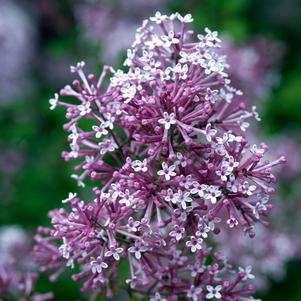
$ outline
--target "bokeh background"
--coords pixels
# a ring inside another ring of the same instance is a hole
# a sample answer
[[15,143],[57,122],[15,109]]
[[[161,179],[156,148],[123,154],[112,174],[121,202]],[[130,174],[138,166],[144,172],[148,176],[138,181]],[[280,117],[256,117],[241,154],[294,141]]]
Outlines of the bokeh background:
[[[281,222],[277,219],[274,224],[300,239],[301,153],[301,0],[295,0],[188,0],[96,0],[92,1],[62,0],[0,0],[0,226],[18,225],[32,235],[37,225],[48,225],[47,211],[59,206],[69,191],[79,191],[71,177],[72,164],[63,162],[61,151],[67,148],[66,135],[62,129],[64,114],[61,110],[50,111],[48,99],[72,80],[69,70],[70,65],[82,60],[86,61],[89,71],[98,72],[104,63],[121,68],[126,46],[130,46],[136,28],[144,19],[159,10],[168,13],[177,11],[184,14],[193,13],[195,31],[201,32],[206,26],[213,30],[217,30],[225,40],[229,58],[234,63],[233,76],[242,87],[251,104],[256,104],[262,118],[261,124],[254,134],[259,139],[272,145],[273,150],[289,157],[289,163],[280,173],[281,182],[275,207]],[[269,275],[270,283],[258,296],[267,301],[301,301],[300,273],[301,269],[300,253],[298,249],[293,255],[286,258],[281,277]],[[82,300],[79,290],[79,285],[71,281],[66,273],[56,284],[49,283],[46,276],[42,276],[38,283],[38,291],[53,291],[56,296],[55,300]],[[272,244],[271,248],[281,248],[281,242],[279,246]]]

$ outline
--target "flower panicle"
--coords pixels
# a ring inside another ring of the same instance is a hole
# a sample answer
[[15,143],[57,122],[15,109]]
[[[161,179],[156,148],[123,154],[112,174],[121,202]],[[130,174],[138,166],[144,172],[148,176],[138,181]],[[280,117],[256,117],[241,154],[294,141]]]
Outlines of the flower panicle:
[[[275,166],[284,163],[284,157],[271,161],[264,158],[268,148],[265,144],[251,145],[248,139],[249,119],[260,120],[255,107],[247,111],[242,92],[232,87],[227,72],[228,65],[225,56],[220,54],[221,41],[217,33],[206,28],[204,34],[197,35],[195,40],[188,26],[193,20],[191,15],[182,16],[178,13],[167,16],[157,12],[154,17],[144,21],[136,33],[135,39],[124,63],[128,70],[124,71],[105,66],[98,79],[93,75],[85,75],[83,61],[72,67],[71,72],[77,73],[80,80],[74,80],[72,86],[67,86],[50,101],[51,107],[62,106],[67,110],[64,128],[68,133],[70,151],[62,153],[65,160],[76,160],[80,163],[74,168],[78,174],[72,175],[82,187],[87,177],[96,183],[102,183],[94,188],[95,199],[86,203],[71,193],[64,203],[70,204],[72,210],[58,209],[50,213],[53,228],[49,231],[41,228],[34,253],[43,261],[43,269],[54,269],[53,279],[67,266],[80,265],[81,272],[72,276],[75,281],[84,280],[83,289],[103,287],[111,295],[114,278],[118,277],[118,263],[126,258],[129,264],[130,275],[126,285],[135,292],[149,294],[152,300],[175,300],[182,296],[187,296],[189,300],[221,299],[230,300],[252,300],[253,287],[244,283],[248,278],[242,269],[235,273],[226,260],[217,257],[209,266],[207,258],[215,255],[208,238],[218,234],[225,229],[239,228],[251,237],[255,235],[254,226],[260,224],[267,226],[266,218],[272,208],[269,199],[274,190],[272,186],[276,179],[272,172]],[[77,101],[71,103],[61,101],[66,95]]]

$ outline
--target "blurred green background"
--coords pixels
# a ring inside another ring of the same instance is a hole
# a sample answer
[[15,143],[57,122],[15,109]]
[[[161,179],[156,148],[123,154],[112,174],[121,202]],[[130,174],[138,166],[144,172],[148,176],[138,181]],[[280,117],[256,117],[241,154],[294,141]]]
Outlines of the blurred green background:
[[[30,94],[25,93],[17,97],[8,105],[0,106],[0,144],[2,153],[9,153],[3,164],[11,164],[12,168],[2,168],[0,172],[0,225],[17,224],[34,233],[36,225],[48,225],[47,213],[50,209],[60,206],[61,200],[65,198],[69,191],[77,191],[76,183],[70,177],[72,170],[72,164],[63,162],[60,151],[67,149],[66,135],[62,129],[64,114],[63,110],[50,111],[48,100],[56,92],[70,81],[69,66],[80,60],[87,60],[90,72],[99,71],[102,64],[99,54],[101,46],[81,38],[84,34],[75,17],[74,6],[82,2],[69,0],[25,1],[18,3],[30,16],[33,21],[36,51],[29,70],[26,76],[30,78],[31,86]],[[202,31],[205,26],[223,33],[230,34],[236,42],[243,42],[257,35],[263,35],[282,42],[285,48],[283,61],[280,67],[281,80],[265,100],[261,110],[263,130],[266,135],[272,135],[284,130],[292,132],[300,138],[301,120],[301,0],[229,0],[225,1],[213,0],[194,0],[190,1],[174,0],[166,4],[163,10],[169,12],[192,13],[195,20],[195,30]],[[259,296],[268,301],[301,301],[301,291],[300,280],[301,263],[296,261],[289,264],[287,276],[282,282],[274,282],[268,292]],[[56,300],[80,300],[79,285],[75,284],[66,275],[55,284],[49,284],[45,275],[39,282],[39,291],[50,289],[56,293]],[[121,66],[122,54],[117,65]]]

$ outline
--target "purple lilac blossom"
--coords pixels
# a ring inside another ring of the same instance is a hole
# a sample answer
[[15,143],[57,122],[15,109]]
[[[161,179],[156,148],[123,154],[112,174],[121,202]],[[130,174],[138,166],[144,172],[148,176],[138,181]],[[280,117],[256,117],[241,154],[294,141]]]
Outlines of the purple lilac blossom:
[[[240,235],[240,231],[225,231],[214,237],[218,243],[220,253],[226,256],[233,266],[252,266],[254,275],[256,275],[254,282],[256,289],[261,290],[268,290],[271,278],[277,281],[282,280],[286,273],[286,264],[291,260],[300,259],[301,249],[300,226],[297,224],[300,219],[300,210],[298,194],[290,193],[284,193],[272,197],[274,209],[269,217],[270,228],[257,228],[257,234],[252,241],[245,236]],[[274,172],[278,179],[291,190],[301,186],[294,180],[299,178],[300,172],[300,156],[298,144],[292,139],[293,135],[279,135],[273,139],[269,139],[275,154],[280,154],[285,153],[287,157],[286,168],[281,164]],[[253,134],[253,140],[259,137]],[[282,187],[278,185],[278,190]]]
[[[138,295],[148,294],[151,300],[179,300],[182,296],[192,300],[220,299],[230,301],[242,301],[253,300],[254,287],[247,281],[253,278],[249,267],[234,270],[225,258],[218,253],[218,246],[211,247],[212,237],[233,229],[246,234],[251,238],[255,236],[255,225],[268,226],[267,217],[272,207],[268,197],[274,192],[273,184],[276,180],[271,169],[285,161],[284,157],[274,160],[266,160],[267,146],[263,143],[257,145],[248,143],[249,120],[260,119],[254,105],[249,112],[244,102],[241,91],[233,88],[227,74],[228,65],[225,56],[220,54],[221,41],[217,33],[206,28],[204,34],[194,35],[188,24],[194,22],[191,15],[182,16],[177,13],[167,16],[158,12],[146,21],[137,29],[134,42],[128,52],[124,64],[128,71],[116,70],[106,65],[98,77],[84,72],[85,62],[80,62],[70,70],[81,78],[64,88],[50,100],[51,110],[59,106],[67,110],[64,128],[67,132],[70,149],[62,154],[66,161],[76,160],[78,164],[72,176],[82,188],[89,177],[95,183],[94,198],[87,203],[72,192],[64,201],[71,209],[60,208],[49,212],[52,228],[40,227],[36,236],[37,244],[34,249],[34,254],[41,266],[42,271],[52,270],[50,279],[55,280],[67,268],[80,267],[80,272],[74,272],[72,279],[83,282],[82,291],[103,289],[111,297],[118,277],[119,263],[126,260],[129,266],[129,274],[126,282],[127,288]],[[63,100],[65,96],[74,98],[71,104]],[[106,85],[106,79],[110,73],[110,82]]]

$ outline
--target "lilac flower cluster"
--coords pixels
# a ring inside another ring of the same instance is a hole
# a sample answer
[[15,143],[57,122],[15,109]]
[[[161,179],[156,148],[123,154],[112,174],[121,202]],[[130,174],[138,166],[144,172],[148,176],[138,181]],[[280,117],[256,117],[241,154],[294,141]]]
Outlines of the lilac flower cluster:
[[44,301],[52,299],[53,295],[51,292],[42,294],[35,292],[35,285],[38,278],[38,274],[36,271],[36,265],[30,255],[30,250],[31,246],[29,242],[30,240],[27,234],[20,228],[16,226],[6,226],[0,228],[0,300],[40,301]]
[[[42,270],[52,270],[51,280],[55,280],[66,267],[80,267],[80,272],[73,275],[74,281],[83,281],[83,290],[106,288],[107,295],[112,295],[121,262],[127,260],[129,267],[129,277],[126,281],[127,289],[139,295],[149,295],[151,301],[178,300],[182,297],[195,301],[211,299],[252,301],[253,286],[245,282],[253,277],[250,268],[234,270],[212,242],[212,237],[233,228],[251,237],[255,235],[254,226],[260,224],[267,226],[266,218],[272,207],[268,197],[275,190],[270,186],[276,181],[271,168],[286,161],[283,157],[271,162],[264,157],[269,148],[264,144],[250,145],[247,134],[250,119],[260,119],[254,107],[248,112],[242,96],[242,92],[232,87],[227,75],[228,64],[219,49],[221,41],[216,32],[206,28],[204,34],[198,34],[196,42],[188,26],[193,20],[191,15],[182,16],[178,13],[168,16],[157,13],[137,29],[135,41],[128,51],[124,65],[129,68],[126,72],[105,66],[98,79],[93,74],[85,75],[83,61],[71,67],[71,72],[77,73],[80,79],[62,89],[59,95],[76,100],[69,103],[64,101],[57,94],[50,100],[51,110],[60,105],[67,110],[64,128],[68,133],[70,150],[62,153],[66,161],[76,160],[80,163],[74,168],[78,173],[71,176],[84,188],[86,177],[98,183],[94,189],[95,199],[85,203],[73,192],[62,202],[70,205],[70,211],[62,208],[49,212],[53,228],[41,227],[36,237],[37,243],[34,253],[41,265]],[[106,84],[106,77],[111,72],[110,82]]]

